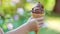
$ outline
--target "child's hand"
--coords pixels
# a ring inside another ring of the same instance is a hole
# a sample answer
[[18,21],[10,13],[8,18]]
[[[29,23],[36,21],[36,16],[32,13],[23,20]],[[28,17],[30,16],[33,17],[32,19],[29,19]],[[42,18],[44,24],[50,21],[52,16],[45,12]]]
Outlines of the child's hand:
[[39,18],[32,18],[32,17],[28,19],[27,23],[31,26],[29,26],[30,31],[35,31],[36,33],[37,34],[38,34],[39,29],[43,26],[44,20],[44,16],[43,16]]
[[44,17],[36,18],[32,18],[32,17],[28,19],[27,23],[31,23],[30,24],[31,27],[29,28],[33,29],[33,27],[36,31],[36,29],[40,29],[42,26],[44,21]]

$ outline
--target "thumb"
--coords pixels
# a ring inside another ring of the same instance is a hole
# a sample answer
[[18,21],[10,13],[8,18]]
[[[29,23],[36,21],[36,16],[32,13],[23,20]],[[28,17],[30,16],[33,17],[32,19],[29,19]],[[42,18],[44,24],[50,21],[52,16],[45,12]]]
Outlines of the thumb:
[[30,17],[27,22],[32,22],[36,21],[36,19],[31,17]]

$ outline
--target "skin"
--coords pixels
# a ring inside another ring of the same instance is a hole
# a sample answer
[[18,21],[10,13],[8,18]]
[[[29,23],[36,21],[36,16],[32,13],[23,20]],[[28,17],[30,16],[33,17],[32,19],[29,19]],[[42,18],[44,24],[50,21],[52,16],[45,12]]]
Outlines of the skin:
[[[32,31],[33,31],[37,32],[35,33],[38,34],[38,29],[40,29],[42,25],[44,17],[43,19],[43,17],[37,18],[31,18],[33,17],[29,18],[27,22],[16,29],[8,32],[4,34],[27,34]],[[2,30],[0,30],[1,33],[3,34]],[[36,21],[40,20],[39,21],[39,22]]]

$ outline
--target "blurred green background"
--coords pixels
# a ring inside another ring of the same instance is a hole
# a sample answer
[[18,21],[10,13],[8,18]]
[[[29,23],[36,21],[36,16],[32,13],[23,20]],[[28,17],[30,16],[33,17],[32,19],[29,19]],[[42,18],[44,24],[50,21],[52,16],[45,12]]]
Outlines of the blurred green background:
[[[28,20],[29,17],[31,17],[31,10],[34,6],[36,6],[37,3],[40,2],[44,5],[44,11],[45,11],[45,22],[47,23],[44,25],[45,27],[41,28],[41,30],[39,31],[39,34],[60,34],[60,27],[59,26],[60,26],[60,17],[57,14],[53,12],[53,9],[54,9],[55,4],[57,3],[55,2],[56,0],[0,0],[0,26],[4,30],[4,32],[7,32],[11,30],[16,29],[18,27],[23,24]],[[30,32],[29,34],[35,34],[35,32]],[[45,25],[46,25],[46,26]]]

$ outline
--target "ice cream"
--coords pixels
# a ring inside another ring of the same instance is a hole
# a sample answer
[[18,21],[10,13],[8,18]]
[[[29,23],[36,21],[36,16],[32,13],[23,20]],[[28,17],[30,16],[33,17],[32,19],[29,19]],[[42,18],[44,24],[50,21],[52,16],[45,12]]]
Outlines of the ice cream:
[[39,2],[38,2],[37,6],[33,8],[32,9],[32,14],[33,18],[38,18],[42,16],[44,16],[44,9],[43,5]]

